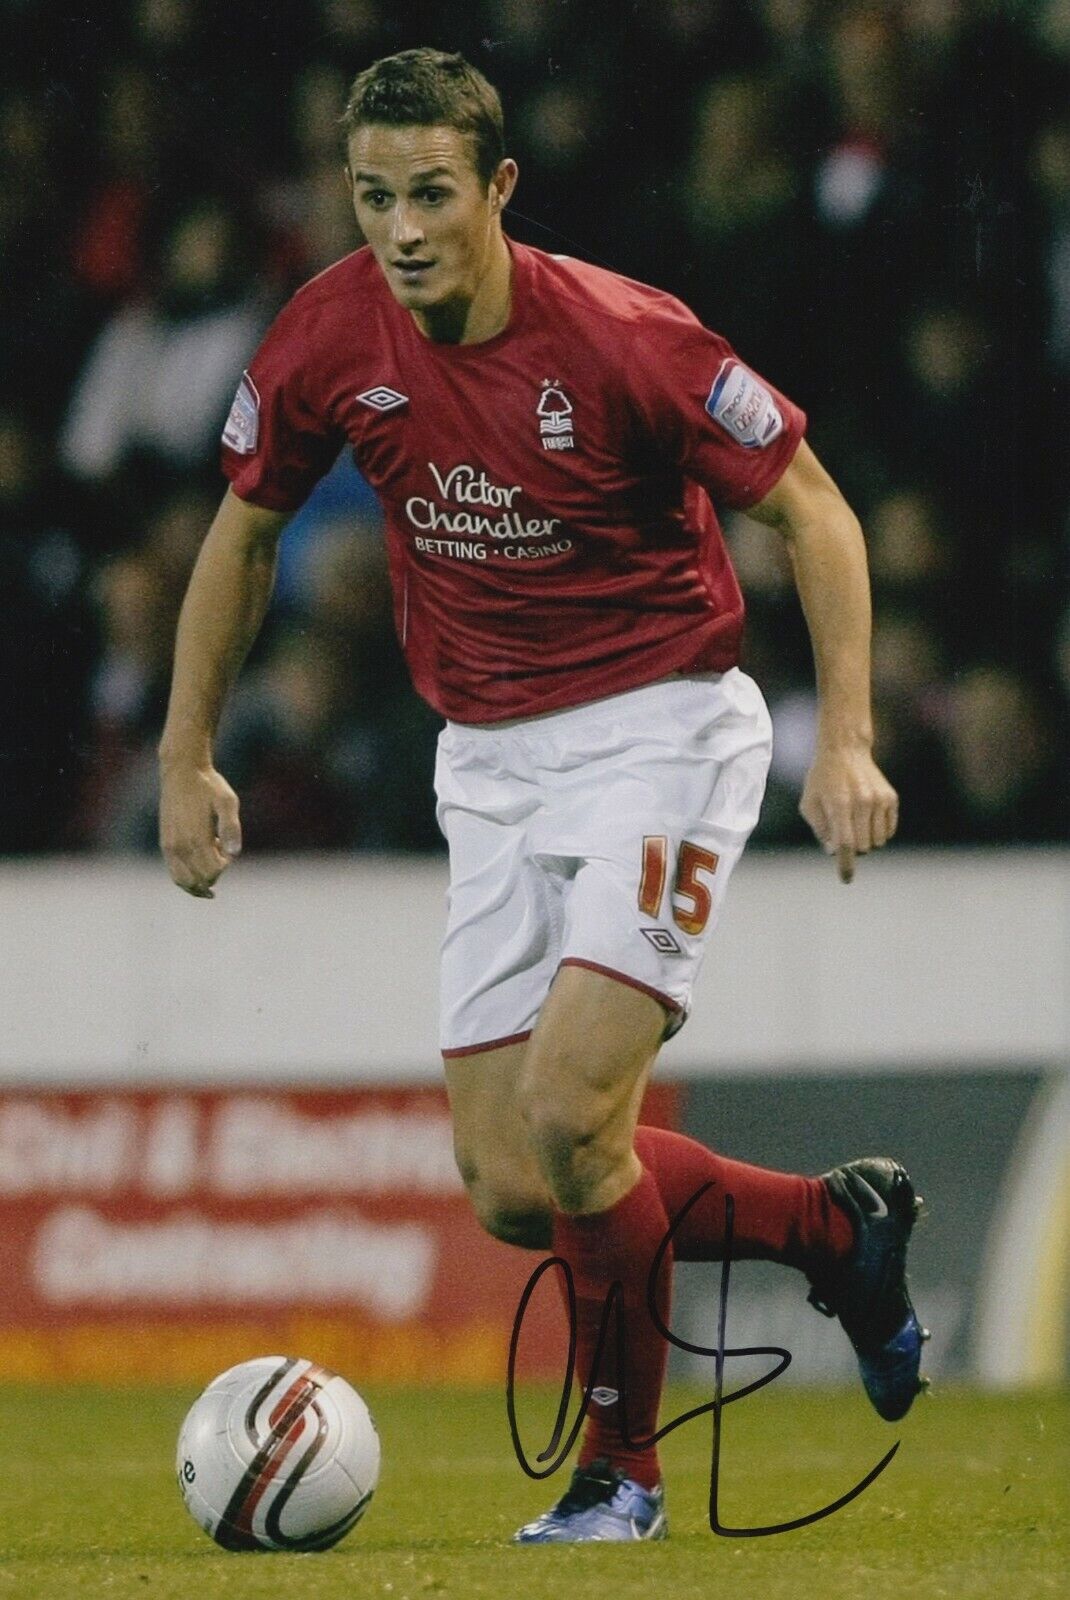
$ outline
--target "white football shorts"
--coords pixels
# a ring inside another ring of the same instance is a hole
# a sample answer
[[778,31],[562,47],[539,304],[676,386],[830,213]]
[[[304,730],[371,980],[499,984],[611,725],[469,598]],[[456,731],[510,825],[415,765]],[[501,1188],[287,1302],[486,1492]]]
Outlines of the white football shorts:
[[611,976],[652,996],[667,1009],[666,1038],[683,1026],[705,945],[718,919],[729,877],[758,818],[771,752],[771,722],[762,694],[751,678],[735,668],[726,673],[678,676],[562,711],[486,726],[448,723],[440,736],[435,780],[438,820],[450,847],[450,884],[441,976],[441,1045],[446,1058],[486,1050],[528,1037],[559,966],[577,965]]

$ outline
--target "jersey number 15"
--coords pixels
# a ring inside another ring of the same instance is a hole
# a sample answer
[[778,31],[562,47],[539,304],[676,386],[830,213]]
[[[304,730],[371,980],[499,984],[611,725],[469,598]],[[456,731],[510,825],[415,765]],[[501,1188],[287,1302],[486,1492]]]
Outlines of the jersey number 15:
[[[678,851],[676,875],[671,898],[672,913],[677,926],[690,935],[701,934],[712,911],[712,896],[709,886],[698,874],[707,873],[711,878],[716,871],[719,859],[718,854],[685,840]],[[639,910],[654,919],[659,916],[667,878],[669,843],[667,835],[644,836],[642,868],[638,894]]]

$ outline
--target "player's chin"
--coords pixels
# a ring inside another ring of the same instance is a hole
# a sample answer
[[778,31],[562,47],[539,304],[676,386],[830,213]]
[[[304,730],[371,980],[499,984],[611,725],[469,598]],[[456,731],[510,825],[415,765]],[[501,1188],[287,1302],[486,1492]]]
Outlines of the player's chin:
[[396,299],[406,307],[424,307],[432,305],[444,298],[441,283],[437,282],[437,274],[433,266],[414,276],[402,273],[394,269],[388,275],[392,291]]

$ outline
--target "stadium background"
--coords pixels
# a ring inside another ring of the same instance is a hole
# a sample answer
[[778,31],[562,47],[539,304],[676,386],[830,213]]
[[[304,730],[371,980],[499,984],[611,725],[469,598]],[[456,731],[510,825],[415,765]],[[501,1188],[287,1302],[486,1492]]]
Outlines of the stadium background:
[[[677,292],[810,413],[812,441],[864,519],[874,579],[877,755],[902,795],[901,843],[841,891],[795,815],[815,715],[805,632],[776,538],[739,515],[725,527],[749,602],[747,662],[775,716],[775,767],[754,853],[742,869],[688,1029],[665,1056],[655,1113],[749,1159],[810,1168],[885,1145],[910,1160],[933,1211],[915,1250],[918,1302],[934,1323],[933,1372],[1003,1382],[1053,1380],[1067,1371],[1070,1214],[1067,727],[1070,678],[1066,416],[1070,355],[1070,6],[977,0],[571,5],[562,0],[390,5],[358,0],[275,6],[158,0],[84,8],[9,0],[0,96],[0,588],[5,604],[0,754],[0,918],[5,946],[0,1074],[0,1368],[21,1379],[200,1377],[282,1341],[367,1378],[494,1378],[529,1258],[478,1238],[453,1173],[434,1048],[434,958],[445,873],[429,797],[436,720],[410,694],[390,626],[376,507],[344,459],[287,531],[276,604],[222,727],[217,760],[242,795],[248,854],[209,909],[171,891],[154,853],[155,764],[177,607],[220,487],[215,444],[241,365],[292,288],[357,243],[339,170],[336,124],[349,77],[378,54],[419,42],[462,48],[499,84],[522,181],[506,226],[518,239],[599,261]],[[846,1379],[850,1351],[774,1274],[737,1270],[732,1337],[790,1346],[802,1379]],[[710,1325],[716,1283],[681,1273],[677,1326],[694,1340]]]

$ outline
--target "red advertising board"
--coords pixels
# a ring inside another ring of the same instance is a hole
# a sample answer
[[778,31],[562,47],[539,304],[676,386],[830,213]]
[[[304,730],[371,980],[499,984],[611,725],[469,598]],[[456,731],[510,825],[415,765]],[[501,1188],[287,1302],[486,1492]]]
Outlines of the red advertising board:
[[[495,1381],[504,1377],[512,1321],[525,1283],[540,1256],[489,1239],[476,1222],[456,1171],[446,1094],[439,1088],[0,1092],[0,1368],[8,1379],[201,1382],[235,1361],[275,1351],[306,1355],[364,1381]],[[565,1329],[556,1294],[549,1285],[533,1299],[519,1351],[524,1376],[559,1376]],[[676,1099],[672,1085],[649,1091],[643,1118],[672,1126]]]

